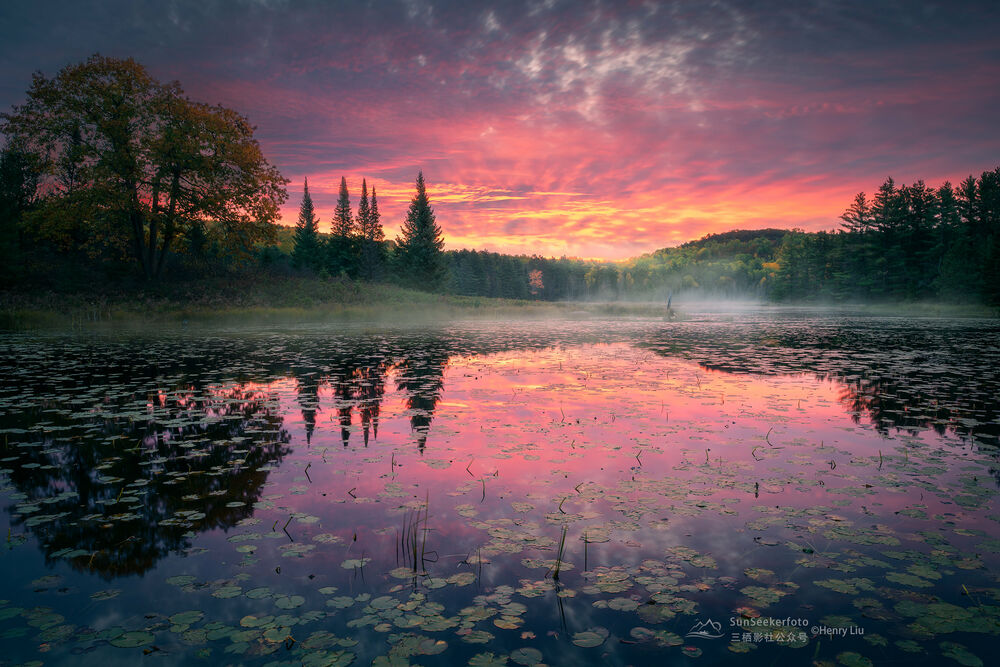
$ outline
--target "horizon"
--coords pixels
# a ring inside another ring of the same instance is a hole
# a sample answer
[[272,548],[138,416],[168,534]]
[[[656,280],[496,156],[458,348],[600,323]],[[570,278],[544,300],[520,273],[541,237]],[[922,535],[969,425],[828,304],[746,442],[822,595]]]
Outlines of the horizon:
[[138,8],[126,3],[62,3],[61,9],[9,5],[1,9],[0,109],[22,102],[33,71],[51,75],[94,54],[134,58],[160,81],[178,80],[191,99],[230,107],[249,118],[267,157],[290,181],[281,224],[294,225],[306,176],[323,231],[328,231],[341,176],[345,176],[356,208],[362,177],[377,188],[387,238],[395,238],[421,169],[448,248],[618,261],[736,229],[830,230],[858,191],[872,193],[887,176],[902,184],[922,180],[934,187],[994,168],[1000,161],[1000,139],[994,129],[1000,74],[1000,14],[988,2],[942,3],[757,3],[667,4],[539,2],[462,5],[412,0],[377,5],[289,7],[285,2],[250,1],[210,6],[188,1]]

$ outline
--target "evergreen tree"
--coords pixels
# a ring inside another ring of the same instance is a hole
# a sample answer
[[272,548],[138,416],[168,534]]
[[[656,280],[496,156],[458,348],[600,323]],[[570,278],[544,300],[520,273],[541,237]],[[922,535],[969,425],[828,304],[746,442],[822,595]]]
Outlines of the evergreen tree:
[[936,269],[932,256],[934,245],[934,228],[937,220],[938,202],[935,192],[926,186],[922,180],[918,180],[911,186],[901,188],[903,205],[902,212],[902,223],[900,231],[900,244],[904,256],[903,274],[906,280],[906,295],[911,298],[926,298],[928,294],[927,290],[935,277]]
[[332,275],[346,275],[354,278],[357,272],[357,251],[358,241],[354,222],[352,216],[346,178],[342,177],[339,195],[332,223],[332,229],[327,248],[328,267]]
[[861,192],[856,195],[852,204],[840,217],[843,227],[851,232],[862,232],[869,231],[872,227],[871,207],[867,201],[865,192]]
[[411,201],[402,230],[402,235],[397,241],[397,258],[402,277],[425,289],[434,289],[440,286],[445,278],[446,268],[443,250],[444,244],[441,229],[436,223],[434,213],[429,203],[422,171],[416,179],[416,193]]
[[361,198],[359,202],[356,218],[357,231],[359,236],[363,239],[367,237],[368,228],[370,223],[370,209],[366,179],[363,178]]
[[974,176],[969,175],[959,186],[955,194],[957,199],[960,216],[969,233],[973,235],[979,223],[979,188],[978,183]]
[[991,305],[1000,305],[1000,166],[992,171],[983,172],[979,181],[979,208],[980,236],[983,240],[983,260],[982,271],[984,300]]
[[901,221],[901,203],[900,190],[896,188],[893,178],[888,177],[876,192],[871,209],[872,222],[875,228],[884,233],[892,233],[896,231]]
[[937,228],[945,238],[959,229],[960,222],[960,218],[958,206],[958,201],[953,186],[947,181],[937,189],[938,211]]
[[368,238],[372,241],[377,243],[380,248],[384,247],[385,237],[381,221],[380,213],[378,208],[376,191],[373,184],[370,207],[370,234]]
[[354,225],[351,211],[349,194],[346,182],[346,178],[342,176],[340,187],[338,200],[334,214],[332,232],[333,236],[351,237],[354,232]]
[[313,270],[318,270],[321,264],[320,257],[320,242],[318,234],[318,220],[315,215],[314,206],[308,188],[308,180],[304,179],[304,192],[294,236],[294,245],[292,253],[292,262],[295,267]]
[[384,260],[384,234],[380,221],[380,215],[378,211],[376,193],[373,185],[370,204],[368,198],[366,181],[363,179],[362,196],[358,209],[358,222],[361,247],[359,273],[360,277],[365,280],[372,281],[381,277]]

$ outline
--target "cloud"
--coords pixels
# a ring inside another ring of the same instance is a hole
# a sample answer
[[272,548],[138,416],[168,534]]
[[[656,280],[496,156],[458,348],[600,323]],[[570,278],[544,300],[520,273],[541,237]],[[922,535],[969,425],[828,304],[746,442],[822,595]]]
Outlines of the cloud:
[[362,177],[377,188],[388,235],[393,236],[406,211],[417,171],[422,169],[449,247],[481,247],[530,253],[625,257],[735,227],[833,228],[855,192],[874,189],[888,174],[905,183],[920,178],[934,184],[996,166],[1000,138],[995,131],[1000,73],[999,17],[989,3],[833,2],[698,2],[647,3],[540,1],[483,4],[422,0],[370,3],[288,3],[279,1],[134,3],[116,0],[95,6],[67,1],[58,8],[9,3],[0,9],[1,107],[18,102],[35,68],[51,73],[94,52],[135,57],[160,79],[179,79],[192,97],[238,109],[252,120],[267,155],[293,182],[284,219],[294,222],[302,179],[308,175],[320,217],[330,219],[341,175],[346,177],[356,200]]

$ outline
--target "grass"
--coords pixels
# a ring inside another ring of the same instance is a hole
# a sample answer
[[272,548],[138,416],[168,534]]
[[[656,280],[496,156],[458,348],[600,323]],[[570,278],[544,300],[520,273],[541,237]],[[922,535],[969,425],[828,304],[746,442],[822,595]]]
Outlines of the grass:
[[0,329],[95,328],[142,326],[166,324],[224,324],[386,320],[395,323],[438,321],[451,318],[520,318],[608,316],[663,316],[663,307],[655,304],[601,303],[557,303],[437,294],[386,284],[372,284],[340,279],[263,275],[247,275],[237,278],[216,278],[154,286],[136,285],[105,289],[47,290],[0,292]]
[[[428,323],[450,319],[477,317],[489,319],[537,318],[636,317],[662,318],[666,313],[663,303],[637,302],[547,302],[437,294],[392,285],[356,282],[338,278],[328,279],[249,272],[241,274],[151,285],[123,280],[116,282],[82,279],[59,281],[57,286],[0,292],[0,330],[123,328],[179,324],[270,324],[337,321],[383,321],[391,323]],[[997,308],[949,303],[830,305],[830,310],[847,314],[896,315],[910,317],[997,317]],[[774,308],[799,307],[792,304],[775,304]],[[824,308],[809,303],[805,308]]]

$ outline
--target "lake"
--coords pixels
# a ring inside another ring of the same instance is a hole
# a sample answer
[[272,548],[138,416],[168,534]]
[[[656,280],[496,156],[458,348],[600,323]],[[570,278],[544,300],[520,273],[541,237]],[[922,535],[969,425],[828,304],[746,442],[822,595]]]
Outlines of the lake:
[[151,333],[11,333],[0,336],[0,501],[5,541],[0,609],[1,664],[583,665],[704,664],[988,664],[1000,629],[1000,461],[1000,323],[991,320],[903,319],[774,309],[691,313],[681,321],[592,319],[530,322],[455,322],[433,327],[392,327],[362,324],[236,329],[168,329]]

